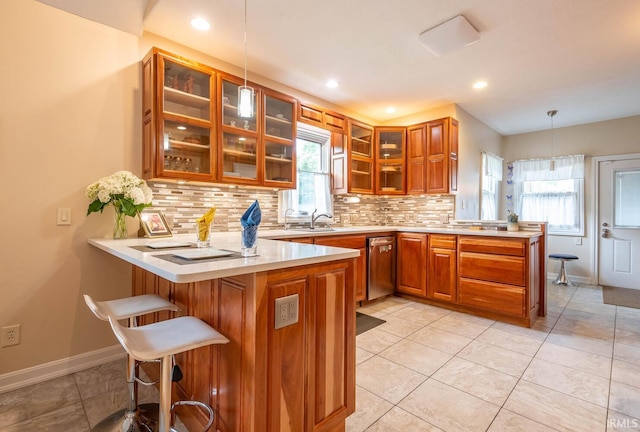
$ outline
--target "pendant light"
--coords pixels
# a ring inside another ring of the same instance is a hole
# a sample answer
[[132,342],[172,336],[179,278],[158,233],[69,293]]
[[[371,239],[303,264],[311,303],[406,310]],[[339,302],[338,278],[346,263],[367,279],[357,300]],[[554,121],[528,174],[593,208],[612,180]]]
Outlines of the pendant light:
[[247,86],[247,51],[246,47],[247,43],[247,0],[244,0],[244,85],[238,87],[238,117],[249,118],[254,116],[254,111],[255,92],[252,87]]
[[547,112],[547,114],[550,118],[551,122],[551,158],[549,166],[550,171],[555,171],[555,167],[554,152],[554,124],[553,120],[558,111],[556,110],[551,110]]

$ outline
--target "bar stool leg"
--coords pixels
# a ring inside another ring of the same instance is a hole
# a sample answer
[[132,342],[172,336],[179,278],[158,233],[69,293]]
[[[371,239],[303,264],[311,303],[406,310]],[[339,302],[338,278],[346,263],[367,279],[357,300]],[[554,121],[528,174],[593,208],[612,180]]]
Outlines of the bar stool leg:
[[171,430],[170,426],[171,422],[171,396],[172,382],[171,378],[172,366],[172,358],[170,354],[161,358],[160,392],[160,399],[158,421],[158,432],[170,432]]
[[559,285],[573,286],[573,284],[568,278],[566,274],[565,267],[565,260],[559,260],[561,261],[561,265],[559,273],[555,281],[554,280],[554,284]]

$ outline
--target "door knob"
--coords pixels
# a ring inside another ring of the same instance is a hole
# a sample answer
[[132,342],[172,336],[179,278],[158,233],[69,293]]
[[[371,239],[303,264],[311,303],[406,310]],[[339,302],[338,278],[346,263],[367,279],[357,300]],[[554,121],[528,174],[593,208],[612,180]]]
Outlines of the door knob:
[[606,222],[605,222],[603,223],[602,224],[603,227],[607,227],[610,225]]
[[610,230],[606,228],[603,228],[602,231],[601,237],[604,238],[609,238],[610,236]]

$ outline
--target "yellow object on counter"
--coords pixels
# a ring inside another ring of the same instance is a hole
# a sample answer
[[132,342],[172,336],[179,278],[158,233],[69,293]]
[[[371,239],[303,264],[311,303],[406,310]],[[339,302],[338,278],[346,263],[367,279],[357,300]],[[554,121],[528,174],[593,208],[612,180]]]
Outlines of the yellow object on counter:
[[198,232],[198,239],[201,241],[206,241],[209,235],[209,228],[215,217],[216,208],[212,207],[201,217],[196,219],[197,226]]

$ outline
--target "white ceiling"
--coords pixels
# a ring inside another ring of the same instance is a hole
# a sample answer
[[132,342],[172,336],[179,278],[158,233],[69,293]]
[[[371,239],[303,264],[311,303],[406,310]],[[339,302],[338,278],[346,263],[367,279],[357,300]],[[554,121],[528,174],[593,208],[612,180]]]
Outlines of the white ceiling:
[[[636,0],[312,0],[248,0],[247,46],[249,70],[381,122],[454,103],[501,134],[506,135],[550,128],[547,110],[558,109],[554,128],[636,115],[640,115],[640,1]],[[107,8],[103,0],[38,0],[84,17],[139,35],[145,30],[242,67],[243,0],[110,0]],[[418,42],[418,34],[462,13],[480,33],[480,42],[437,59]],[[205,34],[192,29],[189,23],[194,16],[206,17],[211,23],[211,30]],[[485,90],[474,90],[470,86],[479,78],[489,83]],[[324,84],[331,77],[342,83],[337,89],[327,89]],[[384,112],[389,105],[397,108],[395,115]]]

